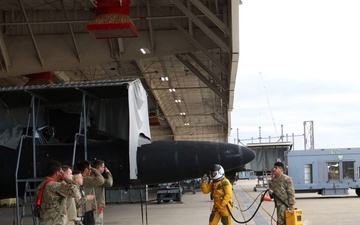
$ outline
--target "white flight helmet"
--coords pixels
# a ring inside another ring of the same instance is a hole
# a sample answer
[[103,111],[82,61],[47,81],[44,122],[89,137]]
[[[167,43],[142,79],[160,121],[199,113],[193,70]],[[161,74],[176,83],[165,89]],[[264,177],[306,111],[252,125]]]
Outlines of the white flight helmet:
[[212,169],[211,172],[211,179],[214,181],[218,181],[224,178],[225,174],[225,172],[222,166],[218,164],[215,164]]

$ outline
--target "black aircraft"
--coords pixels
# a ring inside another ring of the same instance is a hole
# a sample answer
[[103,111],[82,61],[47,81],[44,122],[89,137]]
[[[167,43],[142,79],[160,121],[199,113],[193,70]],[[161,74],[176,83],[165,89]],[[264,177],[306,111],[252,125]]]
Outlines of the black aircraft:
[[[16,186],[20,197],[25,185],[19,181],[45,177],[45,166],[51,160],[57,160],[63,164],[74,165],[77,161],[87,159],[91,161],[95,159],[100,159],[105,161],[114,178],[114,187],[129,187],[133,185],[141,185],[173,182],[198,178],[209,171],[215,163],[220,164],[224,167],[227,177],[231,178],[247,163],[254,159],[255,153],[251,149],[233,144],[217,142],[195,141],[156,141],[150,142],[150,133],[148,117],[146,94],[142,87],[140,81],[132,81],[81,83],[23,87],[0,88],[0,129],[5,131],[0,136],[0,181],[1,185],[0,199],[16,197]],[[139,98],[140,103],[134,98],[140,94],[131,93],[139,91],[145,93],[145,98]],[[143,106],[132,111],[132,107]],[[133,114],[138,117],[132,119]],[[138,123],[139,117],[142,122]]]
[[[209,172],[213,164],[219,163],[224,167],[227,177],[233,178],[237,171],[241,171],[244,165],[254,159],[255,153],[251,149],[241,146],[233,144],[217,142],[193,141],[155,141],[149,144],[146,144],[138,148],[137,153],[138,179],[130,179],[129,170],[129,154],[127,150],[127,142],[120,140],[116,140],[108,143],[93,143],[88,146],[88,158],[90,161],[94,159],[100,159],[105,160],[107,166],[112,172],[114,179],[114,187],[128,187],[131,185],[141,185],[173,182],[198,178]],[[63,145],[37,145],[36,155],[37,159],[36,168],[37,177],[44,177],[45,173],[44,169],[48,161],[53,160],[57,160],[64,164],[72,165],[73,145],[61,144]],[[18,153],[12,149],[1,147],[1,159],[0,167],[3,173],[0,177],[1,187],[0,198],[9,198],[15,196],[15,173]],[[19,168],[19,179],[27,179],[33,177],[32,149],[31,145],[26,144],[21,157]],[[76,161],[83,159],[83,153],[81,148],[76,155]]]
[[138,165],[138,174],[140,183],[165,183],[171,181],[178,181],[198,178],[207,173],[209,173],[209,169],[215,164],[221,164],[224,168],[228,177],[234,177],[235,173],[242,170],[244,165],[254,159],[255,155],[254,151],[248,148],[233,144],[216,142],[186,141],[156,141],[151,144],[144,145],[138,149],[137,159]]

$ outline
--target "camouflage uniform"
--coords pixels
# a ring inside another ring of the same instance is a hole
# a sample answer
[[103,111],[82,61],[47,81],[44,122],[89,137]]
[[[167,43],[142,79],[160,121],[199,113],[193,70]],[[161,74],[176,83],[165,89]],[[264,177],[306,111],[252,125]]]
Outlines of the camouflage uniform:
[[[77,206],[77,216],[83,219],[85,214],[86,208],[86,200],[84,203],[80,205],[81,204],[76,204]],[[82,198],[86,199],[86,196],[84,190],[83,191],[83,186],[80,186],[79,189],[80,193]]]
[[[67,214],[66,201],[66,197],[76,197],[78,193],[77,186],[72,184],[68,184],[64,182],[60,182],[54,181],[55,182],[50,182],[45,186],[42,199],[40,214],[40,225],[66,225],[68,220]],[[36,192],[38,197],[45,181],[51,178],[46,178],[37,188]]]
[[203,193],[206,194],[211,192],[212,196],[214,200],[214,204],[210,216],[209,221],[209,225],[217,225],[220,219],[223,225],[231,225],[232,223],[232,219],[229,211],[227,207],[228,206],[231,212],[232,210],[232,186],[228,179],[227,178],[223,178],[223,179],[208,184],[204,182],[201,184],[201,188]]
[[[270,180],[269,185],[270,188],[276,196],[283,200],[286,204],[287,203],[289,208],[291,208],[293,204],[294,206],[295,204],[295,193],[293,184],[292,179],[288,176],[282,173],[279,177],[275,177]],[[276,210],[277,208],[277,225],[285,225],[285,212],[287,208],[282,202],[275,197],[274,199]]]
[[[104,184],[105,181],[103,177],[98,170],[92,170],[93,174],[89,176],[85,176],[84,179],[83,184],[83,188],[86,195],[95,195],[95,191],[94,187],[100,186]],[[85,212],[91,211],[94,212],[97,210],[97,205],[96,196],[94,199],[90,201],[86,201],[85,208]]]
[[94,187],[95,192],[95,196],[97,203],[97,209],[98,210],[94,211],[95,224],[102,225],[103,225],[103,210],[105,206],[105,187],[112,187],[113,183],[113,178],[111,172],[106,172],[106,174],[104,178],[105,181],[103,185]]
[[66,182],[70,184],[73,184],[77,186],[76,196],[75,198],[71,197],[69,197],[66,199],[66,203],[67,211],[68,221],[67,225],[82,225],[82,221],[78,220],[78,216],[77,209],[84,205],[85,205],[86,200],[86,196],[82,195],[80,191],[80,187],[76,185],[76,183],[72,180],[67,180]]

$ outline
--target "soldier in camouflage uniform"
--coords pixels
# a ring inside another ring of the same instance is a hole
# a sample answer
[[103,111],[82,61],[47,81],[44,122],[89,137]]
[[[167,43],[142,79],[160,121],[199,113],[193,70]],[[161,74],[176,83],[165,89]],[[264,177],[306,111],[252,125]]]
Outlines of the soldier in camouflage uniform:
[[[67,225],[82,225],[82,217],[78,215],[78,208],[80,208],[85,205],[86,201],[94,199],[95,195],[90,195],[86,196],[82,195],[80,191],[80,187],[82,184],[82,176],[80,172],[81,171],[72,171],[72,169],[68,166],[63,164],[62,169],[64,171],[63,175],[63,179],[66,183],[73,184],[77,185],[78,189],[77,197],[76,198],[68,197],[66,200],[67,211],[68,221]],[[76,182],[76,181],[73,177],[76,173],[78,177],[81,177],[80,181]]]
[[[66,203],[68,220],[67,225],[74,225],[75,223],[73,220],[77,218],[77,211],[75,202],[75,198],[71,197],[67,197],[69,198],[66,198]],[[73,181],[72,169],[68,166],[67,165],[63,165],[62,167],[63,173],[63,181],[70,184],[76,184]],[[80,192],[78,194],[80,195]]]
[[[95,195],[85,195],[85,193],[82,188],[83,184],[83,177],[80,171],[75,171],[74,169],[73,174],[73,181],[75,182],[79,189],[79,191],[81,194],[81,198],[80,200],[76,200],[77,216],[78,216],[77,218],[78,220],[75,221],[75,225],[82,225],[83,215],[84,217],[85,205],[86,201],[92,201],[95,197]],[[81,224],[79,221],[79,218],[81,218]]]
[[[90,162],[86,160],[82,160],[84,161],[80,161],[77,165],[77,169],[82,172],[81,173],[83,177],[83,189],[86,195],[95,195],[95,191],[94,187],[100,186],[104,184],[105,181],[104,178],[98,170],[94,168],[92,168]],[[84,223],[86,225],[91,225],[95,224],[94,215],[94,211],[98,210],[97,209],[97,202],[95,197],[93,200],[89,201],[86,202],[85,207],[85,214],[91,214],[92,218],[88,217],[85,215],[86,218],[90,218],[92,222],[87,222],[85,218]]]
[[94,161],[92,166],[98,170],[102,175],[104,178],[104,184],[100,186],[96,186],[94,187],[97,204],[97,210],[94,211],[95,224],[98,225],[103,225],[103,213],[105,206],[105,188],[108,187],[112,187],[113,183],[113,178],[111,173],[109,169],[105,166],[105,162],[102,160],[100,160],[99,159]]
[[67,216],[66,199],[68,197],[76,197],[79,192],[77,190],[77,186],[73,184],[68,184],[64,182],[58,182],[63,178],[63,173],[61,165],[58,161],[50,161],[47,165],[47,176],[45,180],[38,186],[36,192],[38,197],[43,185],[47,180],[51,180],[44,188],[41,205],[40,214],[40,225],[66,225],[68,220]]
[[[284,164],[280,162],[276,162],[274,165],[273,172],[274,177],[270,180],[269,185],[269,193],[271,198],[274,198],[275,206],[277,210],[277,225],[286,225],[285,218],[285,212],[288,208],[295,209],[295,193],[293,184],[292,179],[288,176],[284,174]],[[287,206],[282,202],[283,200],[287,205]]]

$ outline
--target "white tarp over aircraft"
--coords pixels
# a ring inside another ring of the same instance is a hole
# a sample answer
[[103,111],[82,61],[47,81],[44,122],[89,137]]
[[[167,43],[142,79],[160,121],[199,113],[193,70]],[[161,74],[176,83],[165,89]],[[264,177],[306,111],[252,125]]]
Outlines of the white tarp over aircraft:
[[146,92],[141,84],[140,80],[136,80],[130,84],[128,89],[129,109],[129,121],[130,119],[129,128],[129,147],[130,175],[130,179],[137,179],[137,147],[141,146],[144,142],[145,139],[148,144],[149,143],[150,135],[150,131],[148,111],[148,107],[147,96]]

